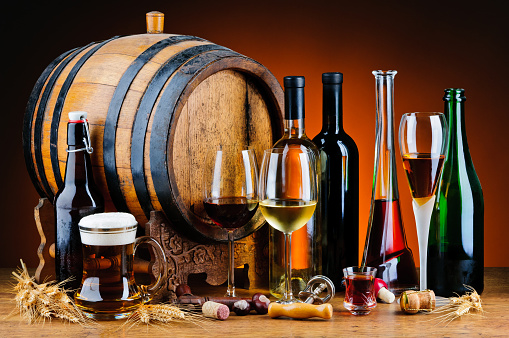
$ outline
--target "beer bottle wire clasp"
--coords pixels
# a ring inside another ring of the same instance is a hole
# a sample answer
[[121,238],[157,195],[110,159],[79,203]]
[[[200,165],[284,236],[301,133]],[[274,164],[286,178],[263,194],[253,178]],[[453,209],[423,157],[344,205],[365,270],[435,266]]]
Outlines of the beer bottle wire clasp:
[[85,128],[86,133],[86,137],[83,137],[83,141],[85,145],[85,147],[77,149],[71,150],[67,148],[66,151],[68,152],[72,152],[87,151],[87,153],[92,154],[93,152],[93,147],[91,146],[90,133],[87,119],[83,117],[80,119],[83,121]]

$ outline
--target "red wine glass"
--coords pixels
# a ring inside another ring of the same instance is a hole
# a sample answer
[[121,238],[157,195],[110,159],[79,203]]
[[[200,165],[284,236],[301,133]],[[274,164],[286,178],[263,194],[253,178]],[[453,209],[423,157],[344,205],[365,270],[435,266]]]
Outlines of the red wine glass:
[[256,213],[258,206],[258,168],[254,151],[245,147],[234,145],[232,146],[220,146],[209,153],[206,162],[203,182],[204,201],[204,208],[209,217],[213,221],[213,225],[220,227],[226,231],[228,235],[228,287],[225,297],[236,297],[234,282],[234,231],[246,225]]

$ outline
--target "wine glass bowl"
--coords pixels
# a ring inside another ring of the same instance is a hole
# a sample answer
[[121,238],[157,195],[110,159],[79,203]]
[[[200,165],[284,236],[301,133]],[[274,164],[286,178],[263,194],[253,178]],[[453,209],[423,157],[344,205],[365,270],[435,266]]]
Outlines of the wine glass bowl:
[[227,231],[228,245],[228,288],[225,296],[236,297],[234,282],[234,243],[235,237],[234,232],[241,229],[247,225],[256,213],[258,206],[258,167],[254,151],[246,147],[235,145],[227,146],[223,145],[209,152],[206,159],[203,181],[203,203],[205,211],[212,221],[211,226],[217,226]]
[[427,267],[427,246],[430,221],[435,199],[435,194],[444,161],[447,145],[447,124],[444,114],[436,112],[422,112],[418,113],[405,113],[401,120],[399,132],[400,149],[404,167],[413,201],[413,207],[416,223],[419,247],[420,265],[420,290],[426,289]]
[[260,210],[270,226],[284,233],[285,240],[284,259],[285,275],[284,279],[285,289],[283,297],[278,303],[289,304],[301,301],[293,297],[291,285],[291,234],[305,225],[313,215],[317,201],[317,185],[316,158],[313,151],[296,145],[289,145],[282,148],[277,148],[265,150],[260,173],[259,190]]

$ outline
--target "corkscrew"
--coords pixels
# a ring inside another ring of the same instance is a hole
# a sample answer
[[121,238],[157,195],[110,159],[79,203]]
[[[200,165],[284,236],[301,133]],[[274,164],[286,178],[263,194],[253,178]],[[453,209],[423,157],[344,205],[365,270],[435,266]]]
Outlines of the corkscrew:
[[[275,318],[283,316],[301,319],[316,317],[327,319],[332,318],[333,312],[332,304],[326,304],[335,296],[335,288],[333,282],[328,277],[321,275],[317,275],[310,279],[305,289],[299,293],[299,298],[305,303],[281,304],[275,302],[269,303],[268,313],[271,318]],[[321,299],[320,294],[325,291],[328,293]]]
[[[333,298],[335,294],[335,287],[332,281],[328,277],[321,275],[316,275],[309,280],[305,289],[299,293],[299,297],[304,303],[315,304],[317,305],[329,302]],[[321,299],[320,294],[326,289],[327,295]]]

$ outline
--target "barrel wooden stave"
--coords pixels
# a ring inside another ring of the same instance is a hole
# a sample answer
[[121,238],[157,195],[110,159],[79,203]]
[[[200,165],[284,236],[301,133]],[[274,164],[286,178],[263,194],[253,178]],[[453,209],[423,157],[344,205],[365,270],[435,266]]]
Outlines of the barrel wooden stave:
[[[81,52],[77,51],[60,62],[52,74],[47,80],[45,85],[39,96],[40,96],[32,117],[32,123],[33,129],[31,147],[32,153],[32,157],[35,175],[39,182],[46,182],[50,187],[44,187],[44,184],[40,184],[47,197],[52,197],[56,192],[54,188],[51,188],[51,182],[56,181],[52,170],[48,171],[48,162],[44,159],[49,156],[50,128],[53,112],[55,106],[58,93],[59,93],[65,79],[68,75],[71,69],[82,56],[94,46],[89,46],[88,48],[84,48]],[[61,65],[67,63],[66,65],[57,76],[57,71]],[[47,100],[44,105],[42,99],[48,94]],[[56,80],[52,86],[48,83],[55,78]],[[36,134],[37,128],[41,128],[40,134]],[[40,149],[36,149],[36,142],[40,145]],[[39,160],[38,156],[43,156]],[[37,122],[40,118],[40,123]]]

